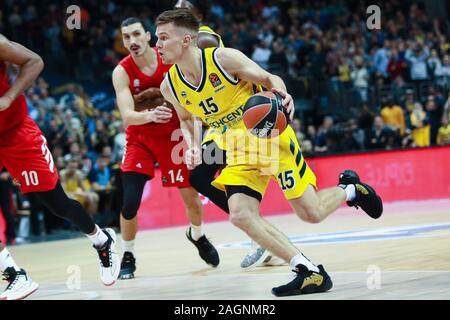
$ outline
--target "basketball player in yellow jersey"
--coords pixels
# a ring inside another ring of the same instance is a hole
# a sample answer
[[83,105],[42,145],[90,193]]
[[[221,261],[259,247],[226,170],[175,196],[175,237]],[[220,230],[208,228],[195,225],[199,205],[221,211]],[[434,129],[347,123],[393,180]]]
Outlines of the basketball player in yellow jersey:
[[[221,148],[217,144],[214,140],[214,129],[205,130],[202,146],[202,162],[191,171],[189,180],[191,185],[200,193],[206,197],[225,212],[229,214],[228,202],[225,192],[212,186],[211,184],[219,170],[222,169],[225,163],[226,152]],[[225,47],[221,38],[215,31],[205,24],[209,11],[209,0],[178,0],[173,8],[178,9],[188,9],[193,14],[200,24],[197,42],[198,48]],[[251,267],[270,261],[272,257],[269,252],[252,241],[251,244],[251,251],[245,256],[240,265],[243,268]]]
[[[292,119],[294,108],[292,97],[287,93],[285,85],[282,79],[265,71],[241,52],[230,48],[215,48],[201,49],[197,48],[198,22],[189,11],[180,9],[163,12],[156,20],[158,41],[156,45],[165,64],[174,64],[160,87],[163,97],[173,104],[179,116],[186,140],[189,146],[184,159],[189,167],[195,167],[201,160],[199,143],[195,140],[193,116],[197,117],[208,123],[220,132],[225,132],[244,127],[242,119],[242,106],[253,93],[253,83],[259,84],[283,96],[283,104]],[[257,243],[290,264],[297,274],[295,278],[287,284],[272,289],[272,293],[278,296],[323,292],[332,288],[332,282],[322,265],[317,266],[304,256],[289,240],[285,235],[259,215],[259,205],[271,177],[262,173],[258,165],[247,163],[230,163],[227,156],[227,165],[212,185],[227,191],[231,222],[243,231]],[[358,205],[373,218],[378,218],[382,212],[382,202],[371,187],[361,182],[355,172],[347,170],[340,177],[340,186],[317,192],[315,175],[309,168],[302,156],[293,129],[289,125],[279,137],[279,161],[278,171],[272,176],[280,178],[279,183],[287,199],[299,217],[303,220],[314,223],[319,223],[346,201],[351,205]],[[238,150],[249,153],[253,150]]]

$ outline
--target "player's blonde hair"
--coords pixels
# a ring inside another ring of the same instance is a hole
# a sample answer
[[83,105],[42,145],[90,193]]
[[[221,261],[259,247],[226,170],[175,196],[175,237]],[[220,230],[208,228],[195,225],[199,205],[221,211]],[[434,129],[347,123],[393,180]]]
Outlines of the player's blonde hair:
[[165,24],[172,23],[177,27],[181,27],[191,31],[196,34],[200,26],[198,21],[189,9],[177,9],[165,11],[158,16],[156,20],[156,26]]

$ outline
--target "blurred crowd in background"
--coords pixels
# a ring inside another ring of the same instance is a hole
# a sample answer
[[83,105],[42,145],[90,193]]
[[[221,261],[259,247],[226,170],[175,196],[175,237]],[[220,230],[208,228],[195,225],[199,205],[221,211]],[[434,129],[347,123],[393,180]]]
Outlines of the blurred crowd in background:
[[[368,30],[366,24],[368,1],[330,1],[214,0],[206,2],[211,10],[206,22],[222,37],[226,46],[239,49],[263,67],[283,77],[296,102],[296,117],[292,123],[305,155],[310,157],[333,153],[342,153],[442,145],[450,145],[450,36],[446,4],[443,0],[441,16],[431,14],[426,2],[388,0],[380,2],[381,30]],[[95,1],[5,0],[0,5],[0,32],[40,54],[46,64],[46,71],[26,93],[30,112],[45,134],[61,175],[63,186],[70,196],[81,201],[100,225],[117,225],[121,204],[121,188],[119,166],[125,142],[124,128],[117,109],[100,107],[84,83],[111,86],[111,74],[114,67],[127,53],[121,42],[120,23],[126,17],[135,16],[141,18],[152,33],[152,44],[156,43],[154,22],[157,15],[175,4],[168,1],[113,0]],[[31,197],[18,194],[6,172],[0,174],[0,202],[7,221],[14,223],[8,215],[9,195],[13,194],[17,211],[30,213],[32,235],[49,234],[55,230],[68,227],[63,221],[49,214]],[[80,6],[81,30],[69,30],[65,24],[66,10],[72,3]],[[17,236],[15,228],[7,228],[7,238],[12,241]],[[55,77],[69,79],[66,83],[50,84]],[[17,75],[17,69],[11,66],[10,71],[12,80]]]

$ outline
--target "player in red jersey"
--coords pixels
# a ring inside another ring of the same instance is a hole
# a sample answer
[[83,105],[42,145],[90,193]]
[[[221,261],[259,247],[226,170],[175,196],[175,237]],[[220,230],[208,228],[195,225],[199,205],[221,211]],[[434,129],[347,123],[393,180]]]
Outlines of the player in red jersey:
[[[116,92],[117,102],[123,120],[127,126],[126,133],[126,147],[121,167],[124,190],[123,206],[120,220],[121,226],[124,253],[121,266],[120,279],[133,279],[136,266],[134,243],[138,228],[137,215],[145,183],[154,176],[154,163],[158,161],[162,174],[162,182],[164,187],[178,187],[183,200],[191,226],[187,229],[186,236],[197,248],[202,259],[207,263],[215,267],[219,264],[219,257],[217,251],[204,234],[202,228],[203,208],[197,192],[192,188],[189,182],[189,170],[183,162],[181,155],[174,151],[180,146],[180,141],[172,141],[172,133],[180,128],[178,117],[171,107],[162,97],[159,87],[166,73],[171,66],[163,64],[160,56],[156,48],[149,47],[150,35],[141,20],[135,18],[128,18],[122,22],[121,27],[123,42],[130,54],[122,60],[114,70],[113,75],[113,84]],[[177,135],[181,141],[183,135]]]
[[[115,234],[112,229],[102,230],[97,226],[79,203],[68,198],[62,189],[56,167],[44,136],[40,129],[28,115],[28,108],[23,93],[33,82],[43,69],[44,64],[41,58],[35,53],[17,43],[12,42],[0,34],[0,171],[4,166],[23,192],[28,193],[32,192],[52,213],[70,221],[87,235],[97,249],[100,259],[100,274],[104,285],[112,285],[118,277],[120,260],[115,250]],[[0,244],[0,268],[9,284],[4,292],[0,295],[0,299],[22,299],[37,290],[38,285],[30,279],[25,270],[19,268],[15,263],[5,247]],[[20,65],[20,71],[14,83],[10,84],[8,79],[6,63]]]

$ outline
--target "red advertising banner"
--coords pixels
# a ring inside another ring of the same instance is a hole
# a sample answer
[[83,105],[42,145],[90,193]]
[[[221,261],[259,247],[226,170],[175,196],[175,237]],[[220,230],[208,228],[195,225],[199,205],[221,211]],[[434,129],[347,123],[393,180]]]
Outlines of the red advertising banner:
[[[381,196],[384,202],[389,202],[407,200],[417,200],[450,198],[450,147],[436,147],[430,148],[380,152],[350,155],[331,156],[309,159],[308,163],[317,176],[318,185],[320,189],[336,185],[338,180],[338,174],[346,169],[352,169],[358,172],[362,180],[373,186]],[[156,228],[180,225],[184,225],[188,223],[183,204],[177,189],[173,188],[163,188],[161,184],[160,171],[156,170],[156,177],[146,185],[138,215],[140,229]],[[285,199],[276,181],[271,181],[262,203],[261,210],[262,214],[267,215],[283,214],[292,211],[288,203]],[[227,220],[228,216],[219,209],[206,198],[201,197],[204,207],[204,217],[206,222]],[[4,229],[4,222],[0,215],[0,231]],[[0,239],[4,235],[1,231]]]
[[[362,180],[373,186],[385,202],[408,200],[416,200],[450,198],[450,147],[436,147],[432,148],[379,152],[351,155],[332,156],[309,159],[308,163],[317,176],[318,185],[320,189],[337,185],[339,173],[346,169],[352,169],[358,172]],[[162,188],[158,172],[154,180],[147,184],[138,216],[140,229],[188,224],[183,205],[177,190]],[[262,203],[261,210],[262,214],[267,215],[284,214],[292,210],[283,195],[276,181],[271,181]],[[203,196],[205,222],[225,220],[229,217]]]

